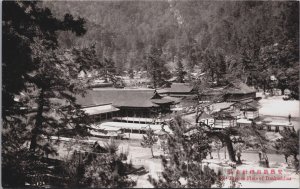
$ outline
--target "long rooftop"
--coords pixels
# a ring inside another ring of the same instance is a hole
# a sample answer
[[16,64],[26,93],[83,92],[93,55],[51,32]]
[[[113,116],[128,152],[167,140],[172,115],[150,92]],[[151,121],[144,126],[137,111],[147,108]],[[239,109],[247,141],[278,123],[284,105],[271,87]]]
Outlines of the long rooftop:
[[77,101],[81,106],[86,107],[107,104],[111,103],[114,107],[159,107],[159,104],[170,103],[174,102],[171,100],[162,98],[154,89],[135,89],[127,88],[123,89],[111,88],[106,88],[102,89],[89,90],[82,98],[82,96],[77,96]]

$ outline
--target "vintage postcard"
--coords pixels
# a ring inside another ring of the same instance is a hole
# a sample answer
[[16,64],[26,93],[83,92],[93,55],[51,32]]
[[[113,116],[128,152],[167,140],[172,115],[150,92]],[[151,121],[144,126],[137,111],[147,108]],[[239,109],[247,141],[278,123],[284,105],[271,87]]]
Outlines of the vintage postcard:
[[68,1],[2,1],[2,142],[1,146],[2,174],[1,183],[3,188],[299,188],[299,9],[299,1],[247,1],[155,0],[133,1],[120,0],[102,1]]

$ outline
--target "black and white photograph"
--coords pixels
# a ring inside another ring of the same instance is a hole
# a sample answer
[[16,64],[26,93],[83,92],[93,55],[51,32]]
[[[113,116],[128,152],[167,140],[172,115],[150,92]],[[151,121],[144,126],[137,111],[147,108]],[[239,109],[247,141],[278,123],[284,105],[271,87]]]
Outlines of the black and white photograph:
[[238,188],[299,188],[300,169],[299,164],[300,107],[299,100],[299,1],[171,0],[84,0],[78,1],[66,0],[20,1],[2,1],[1,74],[1,106],[1,187],[6,188]]

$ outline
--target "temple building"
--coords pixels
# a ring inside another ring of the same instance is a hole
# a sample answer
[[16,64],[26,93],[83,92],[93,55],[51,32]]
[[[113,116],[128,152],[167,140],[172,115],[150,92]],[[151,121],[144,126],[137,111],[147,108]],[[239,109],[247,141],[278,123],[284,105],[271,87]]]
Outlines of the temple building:
[[256,90],[250,87],[244,83],[240,82],[234,82],[226,89],[226,93],[224,96],[224,100],[230,102],[235,102],[243,100],[252,99],[256,98]]
[[99,89],[90,90],[83,96],[77,96],[77,103],[81,105],[84,111],[89,115],[95,119],[95,121],[100,121],[112,118],[113,117],[129,117],[152,118],[158,116],[159,114],[170,113],[170,106],[174,103],[171,99],[162,97],[153,89],[128,89],[106,88],[101,88]]
[[166,88],[158,90],[158,92],[159,94],[164,96],[179,97],[188,97],[197,94],[192,85],[185,83],[172,83],[170,87],[171,88]]

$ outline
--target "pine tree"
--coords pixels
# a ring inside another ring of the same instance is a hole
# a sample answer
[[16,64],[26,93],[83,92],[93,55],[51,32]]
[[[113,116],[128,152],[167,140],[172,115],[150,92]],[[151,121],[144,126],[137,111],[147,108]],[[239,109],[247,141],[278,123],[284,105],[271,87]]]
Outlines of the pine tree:
[[298,132],[286,130],[287,131],[282,131],[280,134],[284,137],[276,142],[274,146],[276,148],[277,148],[280,153],[285,155],[286,159],[287,158],[291,155],[294,159],[294,164],[296,172],[297,170],[298,172],[300,168],[299,165],[299,160],[297,156],[299,155],[299,130]]
[[[34,49],[33,54],[34,60],[40,66],[31,75],[31,79],[34,85],[37,89],[37,97],[34,101],[37,107],[37,111],[32,120],[34,125],[32,131],[31,144],[30,149],[34,151],[38,146],[37,142],[39,135],[57,134],[61,130],[65,130],[66,126],[73,130],[74,134],[78,132],[84,132],[83,126],[87,120],[87,118],[76,103],[75,94],[84,94],[85,89],[85,83],[78,79],[78,74],[82,67],[76,60],[81,59],[77,52],[81,50],[86,51],[85,58],[91,66],[97,59],[93,47],[90,49],[73,49],[72,51],[59,49],[55,50],[49,50],[43,49],[43,46],[37,44]],[[86,63],[85,67],[90,67]]]
[[102,70],[102,75],[103,75],[106,81],[114,82],[116,73],[116,69],[115,64],[113,60],[109,58],[104,58],[103,69],[102,67],[103,72]]
[[176,71],[177,81],[177,82],[182,83],[184,83],[184,76],[186,75],[186,71],[185,73],[184,68],[180,58],[178,58]]
[[153,150],[153,146],[157,141],[155,134],[154,136],[154,131],[149,127],[148,131],[147,129],[146,131],[146,135],[143,135],[143,141],[141,143],[142,147],[146,147],[150,148],[152,157],[154,157]]
[[[86,116],[75,102],[74,94],[83,93],[84,84],[77,80],[77,76],[82,66],[90,67],[95,61],[94,51],[89,48],[85,49],[78,49],[74,48],[70,50],[62,49],[58,48],[57,36],[57,32],[63,30],[70,30],[79,36],[84,34],[86,30],[83,26],[85,21],[81,18],[76,20],[69,14],[65,14],[63,21],[52,16],[51,11],[47,8],[41,8],[38,2],[3,2],[3,35],[5,39],[3,42],[4,49],[3,56],[3,74],[5,78],[3,81],[3,101],[5,101],[2,107],[3,125],[3,131],[2,136],[5,140],[2,152],[4,170],[3,175],[6,175],[2,183],[6,186],[23,186],[26,177],[30,174],[36,174],[44,171],[41,160],[44,153],[48,154],[56,151],[53,146],[46,142],[45,137],[58,134],[62,131],[67,128],[73,129],[74,134],[83,134],[87,132],[84,126]],[[80,56],[78,51],[87,52],[81,60],[87,60],[82,62],[77,62]],[[31,150],[29,151],[29,140]],[[10,182],[17,180],[21,182]]]
[[87,188],[91,187],[96,188],[118,188],[133,187],[136,183],[128,177],[128,172],[132,171],[132,165],[123,162],[128,157],[124,154],[117,153],[118,149],[118,145],[115,141],[111,140],[104,148],[106,149],[106,152],[100,152],[95,148],[90,152],[84,152],[86,153],[79,152],[73,153],[72,157],[65,162],[64,161],[63,168],[64,172],[63,175],[64,181],[67,187],[82,187]]
[[208,142],[208,137],[201,129],[196,131],[194,130],[188,130],[182,119],[176,116],[170,125],[170,127],[175,135],[168,135],[168,142],[167,144],[169,153],[167,157],[162,157],[162,162],[164,169],[162,173],[162,177],[157,180],[149,176],[149,181],[155,186],[153,187],[164,188],[209,188],[219,180],[217,173],[216,173],[206,165],[203,165],[202,160],[206,158],[210,148]]
[[[216,137],[226,146],[229,153],[229,157],[231,161],[235,162],[236,160],[235,155],[235,151],[233,147],[232,141],[230,137],[238,132],[231,128],[226,128],[221,131],[214,131],[210,126],[205,123],[204,123],[199,120],[201,116],[205,111],[204,110],[211,105],[216,102],[223,100],[224,96],[226,93],[227,87],[231,84],[227,84],[229,85],[226,85],[222,92],[220,94],[216,94],[210,101],[208,104],[198,104],[196,110],[196,112],[195,123],[199,124],[202,127],[206,128],[205,131],[206,134],[211,137]],[[195,89],[198,90],[198,100],[201,101],[202,99],[202,95],[211,91],[210,89],[212,85],[209,81],[205,80],[200,80],[202,81],[198,81],[194,84],[196,85]]]
[[43,45],[50,49],[57,47],[57,31],[70,30],[79,36],[84,34],[86,31],[83,25],[85,22],[82,18],[74,19],[71,14],[66,14],[63,20],[60,20],[52,16],[51,11],[47,8],[41,8],[38,2],[31,1],[33,2],[3,2],[3,20],[2,24],[3,28],[3,53],[3,76],[2,97],[3,95],[2,113],[4,120],[11,114],[16,114],[17,110],[14,107],[22,106],[22,104],[14,100],[15,95],[19,95],[21,91],[25,90],[27,87],[26,83],[30,81],[30,77],[28,74],[32,72],[39,67],[33,60],[31,55],[32,53],[32,48],[33,40],[45,40]]
[[257,148],[261,150],[265,158],[265,164],[268,168],[269,166],[269,162],[267,154],[268,144],[269,140],[265,137],[265,133],[267,132],[259,130],[258,125],[257,125],[253,122],[251,126],[245,126],[241,128],[238,127],[233,130],[236,130],[236,135],[240,136],[242,140],[246,147],[247,146]]
[[132,68],[131,67],[128,71],[129,77],[130,79],[134,79],[134,73]]
[[162,53],[162,50],[159,48],[152,46],[151,45],[150,52],[147,54],[146,59],[146,68],[153,84],[154,89],[155,88],[160,87],[165,84],[166,78],[167,80],[170,76],[169,72],[164,65],[165,63],[161,57]]

